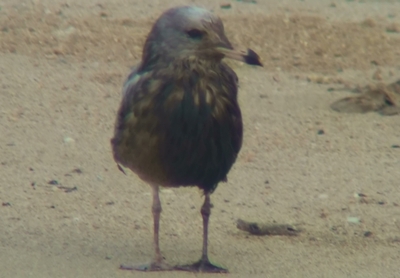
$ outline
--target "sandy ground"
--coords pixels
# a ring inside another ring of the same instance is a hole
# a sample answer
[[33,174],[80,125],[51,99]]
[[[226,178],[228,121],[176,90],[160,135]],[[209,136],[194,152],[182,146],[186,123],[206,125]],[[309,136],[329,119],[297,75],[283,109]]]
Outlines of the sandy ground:
[[[232,277],[400,277],[400,149],[392,146],[400,144],[400,116],[385,117],[376,113],[358,114],[342,114],[330,110],[329,104],[352,93],[339,89],[376,82],[372,74],[379,69],[382,82],[392,82],[400,77],[400,19],[400,1],[283,0],[279,1],[258,0],[254,3],[231,1],[146,1],[2,0],[0,4],[0,210],[0,277],[195,277],[190,273],[138,273],[118,270],[120,263],[145,262],[152,256],[151,233],[150,188],[130,172],[126,177],[118,170],[112,158],[109,145],[123,80],[141,55],[142,44],[152,23],[166,8],[180,4],[195,4],[212,9],[224,19],[228,35],[235,44],[250,47],[260,54],[266,67],[256,68],[231,62],[240,79],[240,99],[245,125],[244,146],[226,184],[221,184],[212,196],[213,208],[210,231],[210,255],[213,261],[229,268]],[[162,191],[163,210],[161,228],[161,246],[165,256],[171,263],[184,263],[199,259],[201,248],[201,196],[197,188]],[[250,236],[236,228],[236,218],[259,222],[292,224],[304,231],[297,237],[264,237]],[[329,82],[316,83],[310,76],[328,77]],[[231,3],[231,9],[220,9],[221,3]]]

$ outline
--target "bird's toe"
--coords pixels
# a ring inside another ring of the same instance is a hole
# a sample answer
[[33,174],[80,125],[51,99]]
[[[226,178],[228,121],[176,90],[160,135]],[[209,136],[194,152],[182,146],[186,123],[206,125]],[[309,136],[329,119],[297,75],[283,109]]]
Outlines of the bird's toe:
[[175,270],[178,270],[192,272],[212,273],[228,273],[228,270],[224,268],[211,263],[209,260],[201,260],[192,264],[179,266],[174,266]]
[[167,263],[163,261],[161,262],[154,262],[142,264],[135,265],[131,265],[121,264],[120,267],[121,270],[140,271],[146,272],[157,271],[167,271],[174,270],[174,268]]

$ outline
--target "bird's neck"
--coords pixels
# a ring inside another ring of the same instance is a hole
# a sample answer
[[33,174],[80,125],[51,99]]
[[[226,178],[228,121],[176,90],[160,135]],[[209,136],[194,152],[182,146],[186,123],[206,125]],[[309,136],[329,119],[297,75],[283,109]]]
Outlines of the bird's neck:
[[156,68],[172,68],[178,70],[185,70],[190,71],[195,70],[199,73],[206,71],[212,68],[216,68],[221,62],[223,56],[217,56],[213,57],[191,53],[182,53],[178,56],[174,55],[173,57],[170,53],[162,53],[152,52],[143,52],[142,61],[142,70],[147,71],[151,71]]
[[189,55],[187,56],[183,56],[176,59],[174,61],[172,64],[174,68],[189,71],[195,71],[200,74],[205,74],[209,73],[210,70],[216,70],[220,64],[221,63],[220,59],[218,60],[210,59],[193,55]]

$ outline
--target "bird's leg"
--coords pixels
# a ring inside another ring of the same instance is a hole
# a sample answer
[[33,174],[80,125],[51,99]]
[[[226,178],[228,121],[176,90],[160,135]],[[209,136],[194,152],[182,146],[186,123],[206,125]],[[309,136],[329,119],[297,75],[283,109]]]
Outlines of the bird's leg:
[[156,185],[152,185],[152,197],[153,195],[152,211],[154,224],[153,229],[153,236],[154,254],[154,258],[153,263],[157,264],[161,264],[163,259],[161,253],[159,245],[159,227],[160,215],[162,210],[161,203],[159,196],[159,187]]
[[194,264],[176,267],[177,269],[182,270],[196,272],[221,273],[225,273],[229,271],[228,270],[213,264],[209,261],[208,254],[208,229],[209,219],[211,212],[210,193],[205,193],[205,200],[201,209],[201,212],[203,220],[203,242],[202,255],[200,260]]
[[152,194],[153,200],[152,207],[152,211],[154,223],[153,237],[154,253],[154,257],[151,263],[142,265],[132,266],[121,265],[120,268],[126,270],[150,271],[158,271],[173,270],[164,260],[161,253],[159,245],[159,226],[160,216],[162,209],[160,200],[159,195],[159,185],[151,185],[152,189]]
[[205,196],[205,200],[201,209],[201,212],[203,220],[203,239],[202,254],[201,261],[205,262],[209,262],[208,255],[208,229],[209,219],[211,212],[210,194],[206,194]]

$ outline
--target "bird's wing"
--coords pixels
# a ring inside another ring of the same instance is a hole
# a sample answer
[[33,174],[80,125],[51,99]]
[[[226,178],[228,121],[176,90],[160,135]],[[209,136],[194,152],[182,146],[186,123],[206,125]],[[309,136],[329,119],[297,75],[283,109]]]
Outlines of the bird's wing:
[[126,79],[123,86],[122,95],[124,97],[127,91],[139,81],[141,75],[138,73],[138,69],[140,65],[139,63],[131,68],[131,72],[130,73]]

